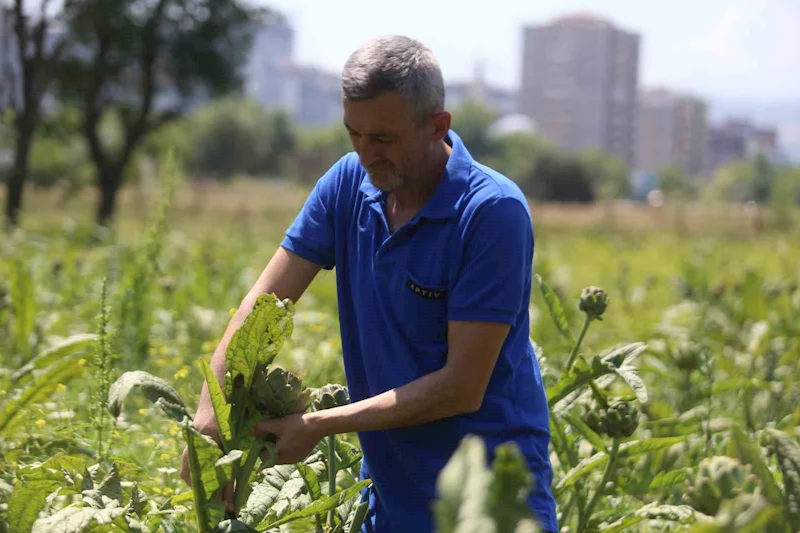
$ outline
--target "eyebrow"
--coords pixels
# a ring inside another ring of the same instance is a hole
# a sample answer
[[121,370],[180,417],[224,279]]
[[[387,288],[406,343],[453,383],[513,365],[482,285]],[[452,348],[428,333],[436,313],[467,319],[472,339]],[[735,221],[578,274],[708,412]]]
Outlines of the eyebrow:
[[[384,131],[380,131],[368,134],[365,134],[374,137],[388,137],[393,138],[394,136],[392,133]],[[343,123],[346,129],[353,132],[357,133],[355,129],[350,126],[345,120]]]

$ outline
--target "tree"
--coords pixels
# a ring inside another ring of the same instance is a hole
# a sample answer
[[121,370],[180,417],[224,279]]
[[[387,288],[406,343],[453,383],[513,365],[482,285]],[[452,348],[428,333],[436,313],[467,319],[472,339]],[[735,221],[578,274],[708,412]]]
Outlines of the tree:
[[590,203],[595,200],[596,195],[590,175],[586,167],[577,156],[571,153],[556,149],[544,151],[535,161],[530,180],[530,195],[537,200],[573,203]]
[[[66,0],[65,7],[71,40],[75,43],[62,64],[61,89],[65,98],[80,103],[83,115],[82,127],[96,171],[96,181],[100,195],[96,216],[97,224],[107,225],[114,216],[116,198],[126,169],[139,145],[149,133],[183,115],[188,108],[200,101],[231,93],[240,86],[240,70],[249,52],[256,11],[234,0]],[[110,147],[102,141],[100,129],[102,118],[108,113],[115,113],[120,120],[122,133],[119,145]]]
[[630,193],[629,169],[623,160],[616,156],[597,150],[588,150],[580,153],[580,159],[590,175],[598,197],[608,200],[627,197]]
[[462,140],[474,159],[481,160],[495,151],[495,147],[489,131],[491,125],[497,119],[497,114],[479,102],[467,100],[452,112],[452,126]]
[[227,180],[237,173],[253,175],[271,174],[275,175],[284,172],[294,153],[296,141],[292,123],[285,112],[267,110],[256,101],[238,98],[227,98],[218,100],[194,113],[187,121],[192,148],[187,161],[189,170],[197,175],[218,180]]
[[10,107],[15,110],[14,120],[15,138],[12,169],[7,181],[7,193],[5,215],[8,227],[13,227],[19,223],[19,215],[22,205],[24,184],[28,175],[29,160],[33,138],[40,117],[43,97],[53,83],[54,66],[66,46],[66,40],[63,36],[49,39],[52,21],[48,16],[49,0],[41,0],[37,19],[24,12],[24,0],[14,0],[14,6],[7,12],[11,15],[18,63],[21,76],[20,80],[14,79],[13,70],[1,73],[10,83],[12,96],[16,93],[14,87],[19,86],[21,94],[21,102],[12,101]]

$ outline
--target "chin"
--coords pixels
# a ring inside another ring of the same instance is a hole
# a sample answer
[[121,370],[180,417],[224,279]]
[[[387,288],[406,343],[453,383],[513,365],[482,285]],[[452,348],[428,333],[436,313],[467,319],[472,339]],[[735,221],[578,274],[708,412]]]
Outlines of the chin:
[[390,192],[399,188],[402,184],[402,180],[397,178],[396,176],[376,176],[373,174],[369,174],[370,180],[373,185],[379,189],[385,192]]

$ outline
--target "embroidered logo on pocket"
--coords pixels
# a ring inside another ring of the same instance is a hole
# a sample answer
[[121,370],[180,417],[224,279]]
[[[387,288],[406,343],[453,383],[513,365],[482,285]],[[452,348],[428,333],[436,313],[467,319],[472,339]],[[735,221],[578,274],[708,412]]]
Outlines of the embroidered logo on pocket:
[[446,294],[446,290],[436,289],[428,289],[421,286],[409,279],[406,282],[407,287],[415,293],[418,296],[422,298],[436,300],[441,300],[445,298]]

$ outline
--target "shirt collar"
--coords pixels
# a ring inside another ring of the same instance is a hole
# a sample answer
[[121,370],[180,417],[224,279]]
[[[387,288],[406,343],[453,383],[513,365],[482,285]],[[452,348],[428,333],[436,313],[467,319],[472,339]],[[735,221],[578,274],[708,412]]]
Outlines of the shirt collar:
[[[447,162],[442,179],[427,203],[419,213],[419,217],[430,218],[448,218],[455,215],[458,210],[458,202],[462,195],[468,180],[469,173],[473,160],[461,139],[453,130],[449,130],[445,137],[445,141],[451,146],[452,150]],[[385,196],[383,192],[371,183],[369,176],[366,172],[360,186],[360,191],[364,193],[369,201],[375,201]]]

